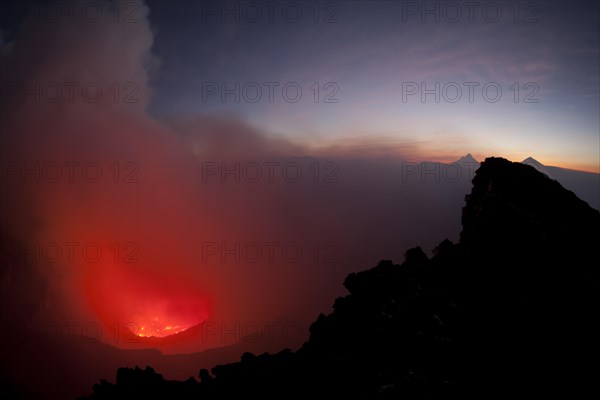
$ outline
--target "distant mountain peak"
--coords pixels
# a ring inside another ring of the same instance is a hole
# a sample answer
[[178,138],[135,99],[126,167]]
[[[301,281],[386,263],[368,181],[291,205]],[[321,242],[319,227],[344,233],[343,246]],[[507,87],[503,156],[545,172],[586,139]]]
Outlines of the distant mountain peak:
[[530,156],[528,157],[522,161],[521,162],[521,163],[526,164],[533,163],[541,165],[544,165],[532,157]]
[[549,177],[551,177],[551,176],[545,165],[540,162],[532,157],[530,156],[520,162],[522,163],[520,164],[525,164],[533,167],[539,171],[543,173]]
[[455,161],[454,164],[469,164],[474,163],[479,164],[479,163],[469,152],[468,154]]

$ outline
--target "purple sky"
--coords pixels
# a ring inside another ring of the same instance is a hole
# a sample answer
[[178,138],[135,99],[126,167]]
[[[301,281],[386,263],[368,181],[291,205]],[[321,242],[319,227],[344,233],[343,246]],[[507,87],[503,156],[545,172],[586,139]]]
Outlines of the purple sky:
[[[167,120],[175,115],[196,116],[210,114],[235,115],[266,134],[317,147],[354,144],[386,148],[392,154],[410,152],[413,159],[453,160],[469,152],[480,158],[497,154],[517,161],[531,155],[546,164],[597,171],[600,160],[599,123],[599,10],[597,2],[551,1],[450,2],[430,1],[307,1],[285,2],[255,1],[178,1],[147,0],[152,31],[152,61],[149,70],[151,93],[147,110],[158,120]],[[3,53],[9,52],[25,7],[18,2],[1,13],[0,38]],[[120,19],[143,20],[143,8],[131,2],[121,2]]]
[[[268,2],[180,2],[149,1],[150,19],[155,28],[154,54],[160,59],[160,67],[153,77],[156,94],[149,108],[158,117],[172,113],[235,113],[271,135],[287,137],[318,146],[352,138],[393,147],[417,149],[416,158],[454,159],[468,152],[483,157],[494,154],[520,160],[530,154],[547,164],[599,170],[599,23],[597,2],[435,2],[384,1],[290,2],[275,6]],[[294,103],[297,85],[302,89],[302,96]],[[272,81],[273,99],[269,99],[269,85]],[[431,92],[422,97],[422,88]]]

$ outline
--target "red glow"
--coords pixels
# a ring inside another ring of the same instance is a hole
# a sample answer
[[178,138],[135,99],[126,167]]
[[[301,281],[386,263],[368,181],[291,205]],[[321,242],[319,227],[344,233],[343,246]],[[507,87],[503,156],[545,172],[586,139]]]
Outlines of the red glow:
[[211,316],[209,300],[201,294],[201,289],[190,285],[191,280],[169,274],[169,268],[145,268],[139,265],[111,264],[89,266],[86,276],[86,294],[92,309],[107,329],[113,329],[117,325],[123,330],[139,337],[164,337],[177,334],[205,321]]
[[208,314],[207,310],[202,303],[198,304],[190,304],[186,303],[177,305],[175,301],[169,300],[165,300],[160,302],[152,301],[147,302],[142,310],[137,313],[132,315],[132,323],[129,327],[132,333],[140,337],[163,337],[176,334],[184,331],[208,319]]

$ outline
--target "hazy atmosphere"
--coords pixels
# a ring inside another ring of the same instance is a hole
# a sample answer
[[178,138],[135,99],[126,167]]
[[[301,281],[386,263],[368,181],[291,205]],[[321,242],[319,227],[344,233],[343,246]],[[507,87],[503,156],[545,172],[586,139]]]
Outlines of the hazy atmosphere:
[[[461,212],[480,163],[492,156],[530,165],[572,192],[595,210],[600,209],[600,66],[599,7],[597,2],[557,1],[125,1],[4,1],[0,9],[0,236],[1,240],[0,293],[3,350],[13,358],[2,360],[3,383],[23,397],[68,398],[88,394],[99,379],[113,380],[116,368],[152,365],[166,378],[184,380],[213,365],[238,361],[241,353],[298,349],[309,337],[309,327],[320,313],[329,314],[336,298],[347,293],[342,283],[348,274],[373,267],[382,259],[402,263],[408,250],[418,245],[429,258],[443,239],[458,242],[461,234]],[[24,389],[33,364],[50,371],[33,396]],[[67,375],[72,383],[55,381]],[[13,343],[27,343],[17,351]]]

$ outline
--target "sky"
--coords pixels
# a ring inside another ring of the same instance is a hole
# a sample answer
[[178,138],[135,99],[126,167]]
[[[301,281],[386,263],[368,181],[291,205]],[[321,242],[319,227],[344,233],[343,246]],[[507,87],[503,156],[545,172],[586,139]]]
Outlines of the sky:
[[[225,2],[125,0],[80,2],[36,1],[2,3],[0,18],[0,281],[0,323],[32,331],[51,322],[65,337],[80,329],[78,337],[96,333],[97,341],[122,349],[155,347],[165,354],[191,353],[239,342],[245,330],[225,339],[221,335],[239,326],[266,327],[273,323],[292,323],[303,330],[288,347],[299,346],[319,313],[328,313],[336,297],[346,294],[342,284],[347,274],[375,266],[382,258],[402,262],[406,250],[419,244],[429,256],[443,239],[458,240],[461,227],[461,209],[472,185],[474,165],[444,164],[470,153],[478,160],[497,155],[518,162],[530,156],[547,165],[599,172],[599,5],[594,2],[430,2],[370,1]],[[598,204],[598,175],[563,171],[576,185],[569,188],[594,206]],[[91,355],[71,349],[65,363],[77,370],[83,361],[95,369],[85,387],[115,370],[107,364],[97,365]],[[33,348],[13,376],[29,376],[28,365],[51,353]],[[52,360],[43,369],[62,374]],[[211,326],[211,342],[198,332]],[[126,356],[132,365],[141,362],[133,352]],[[140,341],[148,336],[162,337],[165,341]],[[0,345],[12,351],[11,341],[0,340]],[[266,341],[252,351],[266,351]]]
[[[600,159],[599,124],[599,11],[596,2],[549,1],[529,2],[465,2],[355,1],[322,2],[304,1],[273,4],[266,2],[231,2],[149,1],[150,19],[156,32],[153,52],[161,63],[151,82],[157,93],[149,108],[156,117],[173,113],[235,113],[270,135],[281,136],[318,147],[355,139],[383,143],[386,147],[419,149],[414,158],[448,161],[470,152],[479,158],[499,154],[518,161],[530,155],[547,164],[597,171]],[[297,87],[303,90],[296,103]]]
[[[448,162],[470,152],[479,159],[498,154],[518,161],[531,155],[545,164],[596,171],[600,162],[599,115],[599,11],[596,2],[552,1],[447,2],[433,1],[223,1],[147,1],[153,38],[148,69],[152,93],[148,106],[149,113],[161,121],[177,116],[219,115],[236,116],[267,135],[293,141],[314,148],[370,144],[388,152],[416,158]],[[0,33],[4,51],[9,49],[19,21],[29,13],[47,19],[57,8],[18,5],[4,11]],[[120,2],[118,18],[127,23],[139,23],[142,9],[133,2]],[[58,2],[63,21],[69,16],[68,2]],[[93,21],[95,7],[85,14]]]

